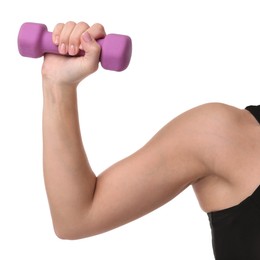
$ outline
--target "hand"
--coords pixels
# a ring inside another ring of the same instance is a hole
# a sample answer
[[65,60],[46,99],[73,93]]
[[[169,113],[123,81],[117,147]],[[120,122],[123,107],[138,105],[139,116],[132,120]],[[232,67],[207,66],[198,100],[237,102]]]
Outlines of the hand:
[[[93,73],[98,69],[100,52],[102,50],[96,40],[105,37],[105,30],[101,24],[95,24],[91,27],[87,24],[83,22],[77,24],[74,22],[68,22],[65,24],[61,23],[57,24],[53,32],[53,41],[57,46],[61,55],[46,54],[44,60],[42,71],[43,80],[56,86],[69,86],[76,87],[84,78]],[[85,50],[85,56],[77,57],[76,56],[80,50]],[[67,57],[71,55],[76,57]]]

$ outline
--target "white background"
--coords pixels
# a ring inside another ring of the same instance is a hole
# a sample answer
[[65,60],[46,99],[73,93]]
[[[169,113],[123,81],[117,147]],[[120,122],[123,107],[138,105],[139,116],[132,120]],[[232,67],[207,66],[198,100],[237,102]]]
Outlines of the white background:
[[17,35],[22,22],[36,22],[45,23],[51,31],[56,23],[71,20],[78,22],[83,20],[91,24],[100,21],[106,28],[107,33],[118,33],[130,35],[133,41],[133,54],[130,66],[126,71],[119,73],[100,70],[82,83],[79,89],[79,105],[82,134],[93,170],[98,174],[112,164],[135,151],[148,141],[161,127],[174,117],[188,109],[203,103],[212,102],[222,102],[242,108],[249,104],[259,104],[260,38],[260,2],[251,0],[217,1],[202,0],[156,1],[105,0],[81,1],[49,1],[10,0],[1,5],[0,12],[1,46],[0,139],[0,259],[8,260],[21,259],[33,260],[52,259],[90,259],[94,260],[109,259],[152,259],[176,259],[181,260],[192,259],[213,260],[210,231],[207,215],[201,211],[191,187],[168,204],[140,219],[115,230],[95,237],[76,241],[61,241],[54,235],[42,176],[42,157],[41,118],[42,108],[41,69],[42,59],[32,59],[21,57],[17,50]]

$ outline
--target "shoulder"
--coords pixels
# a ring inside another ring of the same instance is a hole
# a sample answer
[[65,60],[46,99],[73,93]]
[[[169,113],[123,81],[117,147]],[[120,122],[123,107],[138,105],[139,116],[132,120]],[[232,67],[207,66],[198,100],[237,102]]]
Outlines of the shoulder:
[[236,107],[221,103],[207,103],[191,109],[177,117],[174,123],[180,130],[180,140],[185,140],[186,145],[184,148],[191,153],[196,156],[196,159],[202,162],[205,166],[207,172],[207,176],[212,175],[225,178],[228,177],[227,170],[235,164],[231,158],[238,159],[248,142],[248,137],[247,133],[248,129],[248,113],[243,109],[236,108]]
[[[193,117],[193,120],[199,119],[203,121],[204,123],[208,123],[213,124],[211,123],[218,122],[228,124],[236,122],[241,119],[242,113],[244,111],[239,108],[227,104],[221,103],[208,103],[201,105],[191,109],[186,112],[182,114],[182,116],[187,117]],[[204,126],[208,126],[207,124]]]
[[[245,110],[241,109],[222,103],[208,103],[193,108],[185,112],[176,118],[172,121],[172,125],[177,129],[179,128],[181,133],[183,137],[189,139],[190,145],[194,144],[198,148],[197,144],[203,145],[210,146],[222,139],[231,138],[235,138],[234,133],[237,133],[237,128],[239,128],[243,122],[245,115]],[[204,149],[207,147],[203,147]]]
[[210,174],[192,185],[198,198],[201,206],[206,212],[219,210],[236,205],[252,193],[252,192],[260,182],[259,169],[260,164],[259,160],[260,144],[259,125],[252,115],[246,110],[224,104],[214,103],[202,105],[187,113],[193,114],[200,118],[204,125],[201,129],[204,137],[201,139],[204,149],[201,149],[200,155]]
[[244,123],[246,123],[248,119],[246,116],[245,110],[232,106],[222,103],[207,103],[192,109],[183,114],[184,121],[191,121],[185,123],[190,125],[191,130],[194,132],[193,137],[196,140],[198,136],[202,136],[199,140],[203,143],[205,149],[215,155],[214,151],[217,152],[223,152],[229,149],[236,147],[240,141],[243,135],[243,129],[248,125]]
[[222,103],[207,103],[194,108],[182,114],[179,119],[182,123],[185,130],[189,132],[194,142],[200,137],[199,141],[206,145],[211,146],[222,141],[228,145],[227,140],[236,140],[236,138],[240,138],[241,132],[241,127],[246,126],[245,122],[249,119],[245,117],[249,115],[247,115],[244,109],[242,109]]
[[233,151],[235,146],[233,145],[239,137],[237,130],[239,126],[240,117],[242,117],[242,110],[222,103],[209,103],[198,106],[187,111],[175,118],[158,133],[154,139],[157,144],[157,147],[162,147],[165,154],[169,155],[168,157],[171,164],[178,165],[185,165],[185,171],[188,167],[190,171],[195,171],[195,167],[197,170],[199,178],[208,176],[216,173],[215,165],[217,164],[216,162],[220,157],[223,158],[223,154]]

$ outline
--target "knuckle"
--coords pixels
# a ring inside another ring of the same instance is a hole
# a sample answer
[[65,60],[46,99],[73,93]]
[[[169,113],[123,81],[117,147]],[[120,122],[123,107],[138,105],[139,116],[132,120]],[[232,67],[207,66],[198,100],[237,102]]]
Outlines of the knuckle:
[[66,22],[65,26],[68,27],[73,27],[77,24],[73,21],[69,21],[67,22]]
[[59,36],[61,33],[63,29],[64,25],[64,23],[60,23],[56,24],[55,28],[54,26],[53,34]]
[[60,30],[64,27],[64,23],[57,23],[54,28],[54,31]]
[[90,26],[85,22],[82,21],[77,24],[77,25],[83,28],[88,29]]
[[99,33],[103,33],[105,30],[103,25],[99,23],[96,23],[92,26],[95,27],[95,31],[96,29]]

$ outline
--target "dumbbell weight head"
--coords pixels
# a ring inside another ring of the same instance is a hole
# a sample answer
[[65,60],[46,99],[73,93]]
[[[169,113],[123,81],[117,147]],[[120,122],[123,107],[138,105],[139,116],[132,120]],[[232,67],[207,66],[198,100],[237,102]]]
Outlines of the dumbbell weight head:
[[[44,53],[48,53],[59,54],[58,48],[52,41],[52,33],[47,31],[47,26],[43,24],[35,23],[24,23],[21,27],[18,36],[18,47],[19,51],[22,56],[34,58],[38,58],[44,55]],[[121,71],[127,68],[129,64],[131,58],[132,50],[132,42],[130,37],[125,35],[113,34],[107,34],[106,37],[97,41],[101,45],[101,50],[100,61],[103,68],[108,70]],[[80,51],[78,55],[84,55],[84,51]]]
[[97,41],[100,45],[101,46],[101,50],[100,61],[103,68],[116,71],[120,71],[125,70],[128,66],[131,58],[132,50],[132,45],[130,37],[124,35],[114,34],[108,34],[105,38]]
[[25,57],[37,58],[42,57],[43,53],[41,46],[41,41],[44,34],[47,30],[46,26],[42,24],[28,23],[26,23],[21,26],[18,36],[18,48],[21,55]]

